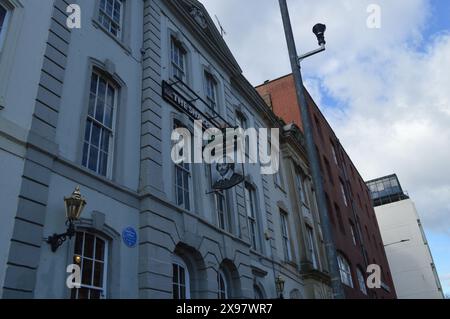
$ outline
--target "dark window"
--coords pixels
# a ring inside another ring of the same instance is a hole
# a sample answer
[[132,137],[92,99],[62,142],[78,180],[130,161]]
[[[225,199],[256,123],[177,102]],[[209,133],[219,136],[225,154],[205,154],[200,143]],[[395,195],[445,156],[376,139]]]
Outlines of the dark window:
[[106,297],[107,262],[108,247],[105,240],[93,234],[86,232],[77,232],[75,238],[74,261],[81,269],[81,289],[71,289],[71,299],[100,299]]
[[326,169],[328,175],[328,179],[329,179],[332,185],[334,185],[334,180],[333,176],[329,162],[326,158],[327,157],[324,157],[324,161]]

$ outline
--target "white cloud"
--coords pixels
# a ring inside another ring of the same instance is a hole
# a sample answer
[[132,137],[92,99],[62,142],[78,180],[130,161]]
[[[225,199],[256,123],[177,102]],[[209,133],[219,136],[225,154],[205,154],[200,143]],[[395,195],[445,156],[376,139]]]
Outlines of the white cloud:
[[[450,146],[450,89],[450,34],[442,34],[425,48],[421,45],[423,30],[430,16],[430,1],[422,0],[337,0],[310,1],[288,0],[291,17],[299,53],[316,48],[317,42],[310,30],[315,23],[320,22],[327,24],[326,38],[329,46],[325,53],[307,60],[303,64],[305,82],[315,99],[321,107],[364,178],[369,179],[396,172],[402,184],[416,203],[425,226],[437,230],[450,228]],[[228,33],[225,38],[249,80],[255,85],[288,73],[290,69],[278,3],[276,0],[250,0],[245,2],[236,0],[203,0],[212,15],[217,14]],[[372,3],[379,4],[382,10],[382,29],[367,29],[367,6]],[[324,92],[338,102],[337,108],[325,97]]]

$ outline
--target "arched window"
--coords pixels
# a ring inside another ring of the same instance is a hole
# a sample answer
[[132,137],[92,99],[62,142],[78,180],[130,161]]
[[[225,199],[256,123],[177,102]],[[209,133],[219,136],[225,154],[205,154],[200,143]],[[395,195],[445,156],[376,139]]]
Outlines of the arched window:
[[363,294],[367,295],[367,290],[366,285],[365,278],[361,269],[358,266],[357,271],[357,277],[360,290]]
[[347,260],[343,255],[339,254],[338,255],[338,261],[341,279],[341,282],[346,285],[352,288],[353,288],[353,283],[350,266]]
[[75,238],[74,261],[81,269],[81,289],[71,289],[71,299],[99,299],[106,298],[106,290],[108,262],[108,249],[107,240],[97,235],[87,232],[77,232]]
[[263,292],[260,287],[259,287],[256,285],[253,286],[254,292],[254,299],[265,299],[264,296]]
[[226,277],[223,271],[221,270],[219,270],[217,274],[218,293],[217,294],[218,299],[228,299],[228,291]]
[[173,259],[173,298],[178,300],[183,299],[190,299],[190,280],[188,268],[182,259],[174,254]]

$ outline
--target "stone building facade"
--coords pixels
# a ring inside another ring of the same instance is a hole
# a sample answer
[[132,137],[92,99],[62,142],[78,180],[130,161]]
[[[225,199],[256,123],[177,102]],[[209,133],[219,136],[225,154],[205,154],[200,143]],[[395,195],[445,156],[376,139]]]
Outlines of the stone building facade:
[[[294,298],[326,298],[331,296],[319,220],[300,131],[294,126],[284,126],[249,83],[201,3],[193,0],[94,0],[65,1],[0,0],[6,19],[2,19],[0,50],[0,177],[2,209],[0,230],[0,295],[5,298],[277,298],[275,279],[279,277],[285,281],[284,296]],[[260,164],[244,164],[244,182],[224,192],[212,192],[209,166],[202,164],[176,164],[171,160],[172,130],[177,126],[193,131],[193,110],[207,119],[217,119],[233,127],[276,128],[280,129],[280,172],[274,175],[262,175]],[[76,235],[53,253],[45,238],[66,231],[63,197],[70,195],[77,184],[88,203],[76,227]],[[75,261],[81,266],[82,289],[67,289],[67,267]],[[68,5],[76,3],[81,10],[81,29],[69,29],[66,24]],[[186,109],[169,98],[167,87],[194,107]]]

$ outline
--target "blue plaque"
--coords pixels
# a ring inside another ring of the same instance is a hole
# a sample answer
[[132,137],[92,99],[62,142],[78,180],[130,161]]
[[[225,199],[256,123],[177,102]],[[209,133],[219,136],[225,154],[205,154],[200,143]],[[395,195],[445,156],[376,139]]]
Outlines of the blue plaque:
[[124,229],[122,233],[122,237],[124,244],[128,247],[132,248],[136,246],[137,240],[137,234],[134,228],[130,227],[128,227]]

